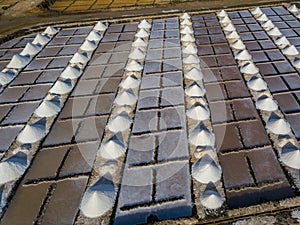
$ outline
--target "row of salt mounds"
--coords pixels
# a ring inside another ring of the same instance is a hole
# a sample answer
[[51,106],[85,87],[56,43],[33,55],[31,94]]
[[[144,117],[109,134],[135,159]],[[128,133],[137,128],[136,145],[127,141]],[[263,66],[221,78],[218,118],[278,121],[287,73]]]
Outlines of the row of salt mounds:
[[[285,120],[282,113],[275,112],[279,109],[277,105],[273,99],[268,98],[268,95],[261,95],[256,104],[257,108],[261,110],[270,112],[270,116],[267,122],[266,127],[270,132],[276,135],[284,135],[288,136],[285,139],[284,144],[281,145],[280,156],[281,161],[287,166],[297,170],[300,169],[300,153],[299,146],[295,137],[292,132],[290,124]],[[291,44],[288,40],[279,30],[274,24],[263,12],[259,7],[257,7],[251,11],[252,15],[258,20],[262,27],[273,40],[276,45],[282,52],[291,62],[294,67],[299,71],[300,69],[300,62],[299,53],[295,46]],[[297,7],[294,5],[287,8],[293,13],[298,13]]]
[[48,26],[43,33],[39,34],[38,33],[32,42],[28,42],[23,50],[18,54],[14,55],[8,64],[0,73],[0,94],[3,92],[4,88],[8,86],[18,75],[34,58],[51,40],[59,31],[59,29]]
[[185,91],[187,106],[186,114],[190,123],[198,124],[189,133],[190,152],[194,155],[195,160],[192,166],[192,176],[197,183],[198,181],[203,190],[200,190],[200,202],[208,214],[212,211],[219,209],[223,206],[224,199],[217,189],[214,183],[218,182],[220,183],[222,171],[217,159],[215,147],[215,136],[211,129],[204,125],[210,123],[210,111],[205,97],[206,91],[203,84],[203,74],[201,70],[199,58],[197,54],[197,49],[195,44],[194,33],[190,19],[190,16],[185,12],[181,17],[181,31],[180,29],[181,36],[183,59],[184,76],[186,85],[185,86]]
[[[113,110],[105,129],[104,137],[97,154],[97,157],[94,163],[94,175],[90,180],[81,202],[80,209],[83,216],[87,218],[98,218],[108,213],[113,207],[115,203],[117,195],[117,181],[118,177],[122,177],[115,171],[117,171],[116,167],[121,167],[122,159],[126,153],[130,130],[132,124],[134,112],[136,106],[146,52],[150,33],[151,25],[147,20],[142,20],[138,26],[138,30],[135,36],[135,39],[132,45],[128,60],[122,80],[120,84],[118,93],[113,105]],[[106,164],[113,165],[113,168],[105,169]]]
[[288,10],[292,13],[299,19],[300,19],[300,11],[298,7],[294,4],[292,6],[291,4],[288,8]]
[[[78,80],[95,49],[88,51],[84,51],[80,48],[70,61],[68,66],[61,74],[39,106],[35,111],[25,126],[18,135],[15,144],[14,149],[7,151],[0,163],[0,180],[1,192],[0,196],[2,196],[1,205],[1,213],[3,208],[7,204],[6,200],[15,184],[19,180],[30,165],[32,159],[39,147],[39,145],[49,132],[49,129],[55,120],[56,117],[61,110],[68,96],[75,86]],[[91,38],[91,35],[100,37],[92,40],[96,46],[99,44],[103,34],[108,27],[100,21],[94,27],[87,38]],[[37,36],[33,42],[35,44],[43,43],[44,44],[48,42],[44,35],[43,37]],[[58,31],[51,28],[47,28],[46,32],[52,32],[51,35],[54,35]],[[6,199],[2,198],[6,195]]]

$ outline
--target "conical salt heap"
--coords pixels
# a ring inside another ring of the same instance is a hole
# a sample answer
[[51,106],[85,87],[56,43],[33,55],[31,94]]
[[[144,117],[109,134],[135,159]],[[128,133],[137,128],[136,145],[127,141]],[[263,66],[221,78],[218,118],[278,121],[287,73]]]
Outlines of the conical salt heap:
[[120,83],[120,86],[125,89],[130,89],[138,87],[140,83],[140,80],[133,74],[128,76]]
[[35,143],[43,139],[46,135],[46,118],[43,117],[43,118],[37,120],[32,123],[26,125],[22,131],[20,133],[17,138],[17,141],[22,143],[25,144],[30,144]]
[[186,64],[196,64],[200,63],[200,61],[198,57],[194,55],[189,55],[183,59],[183,63]]
[[257,19],[258,21],[262,23],[268,21],[269,20],[267,16],[264,14],[260,15]]
[[132,46],[135,47],[146,47],[147,45],[147,44],[143,38],[138,38],[133,42]]
[[210,113],[209,109],[200,103],[198,102],[197,102],[187,110],[187,113],[186,113],[188,117],[194,119],[194,120],[203,121],[209,118],[210,114]]
[[142,70],[143,68],[142,64],[139,62],[135,60],[133,60],[129,63],[128,63],[125,69],[128,71],[133,72],[138,72]]
[[43,33],[44,34],[45,34],[49,36],[53,36],[59,32],[59,29],[51,26],[48,26]]
[[226,35],[227,40],[228,39],[235,40],[239,40],[240,38],[240,37],[236,31],[233,31],[229,33]]
[[300,169],[300,152],[299,148],[298,148],[290,142],[287,143],[287,144],[283,146],[281,151],[280,154],[280,158],[283,163],[288,166],[295,169]]
[[145,58],[145,54],[141,49],[137,48],[136,48],[129,54],[128,58],[130,59],[137,60],[141,60]]
[[51,39],[51,38],[46,35],[41,34],[37,34],[33,41],[31,42],[34,44],[43,46],[47,44]]
[[286,47],[282,49],[283,54],[291,57],[295,57],[295,56],[299,55],[299,53],[297,49],[294,45],[289,45],[291,46],[286,46]]
[[25,47],[21,53],[20,54],[20,55],[25,56],[27,55],[32,56],[36,55],[41,49],[41,47],[42,46],[33,44],[30,42],[28,43],[27,43]]
[[261,96],[257,99],[256,104],[256,108],[262,110],[272,112],[272,111],[276,111],[278,109],[278,105],[277,104],[273,99],[266,95],[262,95],[264,96]]
[[194,145],[197,146],[209,146],[213,147],[215,144],[215,135],[209,131],[202,121],[200,124],[196,126],[190,134],[189,137],[189,142]]
[[194,45],[190,44],[188,45],[183,49],[183,53],[186,54],[197,54],[198,50],[197,49]]
[[229,17],[227,16],[223,17],[225,18],[220,19],[220,23],[224,26],[225,26],[231,23],[231,21]]
[[217,16],[221,18],[228,16],[227,12],[225,10],[221,10],[221,11],[217,13]]
[[73,88],[73,84],[71,79],[61,79],[57,81],[56,81],[54,85],[49,91],[50,93],[55,94],[62,95],[67,94],[71,92]]
[[0,163],[0,186],[1,186],[9,182],[14,181],[20,178],[23,174],[27,168],[28,164],[27,160],[27,156],[25,153],[19,152],[7,159],[1,162]]
[[84,216],[88,217],[89,218],[96,218],[101,216],[108,212],[109,210],[113,208],[116,198],[116,189],[111,176],[105,175],[105,177],[101,177],[97,182],[88,188],[87,189],[84,194],[82,200],[81,199],[80,209]]
[[208,209],[214,210],[219,208],[223,205],[224,199],[223,201],[222,197],[218,191],[213,183],[212,182],[208,184],[206,188],[202,194],[200,198],[200,201],[203,206]]
[[82,45],[81,44],[80,50],[88,52],[93,51],[97,48],[97,46],[95,42],[93,41],[87,40],[86,39]]
[[183,34],[192,34],[195,32],[189,27],[188,26],[184,27],[183,29],[181,29],[180,33]]
[[247,82],[247,86],[252,90],[257,91],[263,91],[268,89],[267,83],[260,77],[256,76],[254,76]]
[[279,117],[276,113],[272,112],[266,124],[266,128],[271,132],[274,134],[281,135],[286,135],[290,133],[291,132],[291,128],[289,123],[288,123],[283,119]]
[[185,19],[190,19],[190,17],[188,13],[184,13],[180,18],[184,20]]
[[202,80],[203,78],[203,73],[201,72],[202,71],[196,68],[191,69],[186,75],[185,73],[185,76],[186,78],[191,80],[198,81]]
[[264,30],[268,31],[274,28],[275,28],[275,26],[271,20],[269,20],[265,22],[262,24],[262,26],[264,29]]
[[30,61],[30,57],[28,56],[24,56],[19,54],[15,54],[17,55],[14,55],[9,63],[6,67],[8,68],[15,69],[21,69],[28,65]]
[[149,36],[148,32],[144,29],[140,29],[135,35],[135,37],[144,38]]
[[254,63],[250,62],[248,63],[247,63],[240,68],[240,72],[244,74],[255,75],[255,74],[259,73],[259,70]]
[[123,92],[119,93],[115,100],[116,104],[120,106],[128,105],[131,106],[135,104],[137,100],[137,96],[134,93],[132,89],[129,89],[125,90]]
[[94,27],[93,30],[100,32],[102,32],[106,30],[107,29],[107,25],[102,22],[98,22]]
[[186,95],[187,95],[191,97],[203,97],[205,94],[206,93],[205,89],[204,89],[196,82],[192,82],[186,89],[185,91]]
[[108,140],[103,144],[101,146],[99,151],[99,155],[103,158],[108,159],[117,159],[125,154],[126,148],[125,150],[125,145],[121,137],[121,134],[116,134]]
[[75,64],[80,64],[84,65],[88,62],[89,58],[88,58],[87,54],[83,53],[77,53],[79,52],[75,53],[73,57],[71,58],[70,63]]
[[230,32],[237,30],[236,29],[232,23],[231,23],[227,25],[223,28],[224,31],[229,33]]
[[247,50],[243,49],[245,50],[241,50],[237,52],[236,51],[235,58],[237,60],[243,61],[250,60],[252,59],[252,57]]
[[235,49],[236,50],[241,50],[246,49],[246,47],[241,40],[237,40],[231,44],[231,47]]
[[184,36],[180,39],[184,42],[195,42],[195,38],[189,34],[187,34],[183,35]]
[[131,120],[127,113],[122,113],[116,116],[107,124],[107,128],[112,132],[116,133],[118,132],[122,132],[130,128],[131,122]]
[[188,19],[184,19],[180,24],[183,26],[191,26],[192,24],[192,22]]
[[298,13],[299,11],[299,10],[295,4],[294,4],[290,6],[289,5],[288,10],[293,13]]
[[300,69],[300,58],[297,57],[296,56],[292,62],[292,64],[295,68]]
[[86,40],[97,42],[101,40],[102,39],[102,35],[99,33],[93,30],[92,30],[87,37]]
[[208,154],[205,154],[204,156],[195,163],[192,166],[192,175],[194,179],[201,183],[206,184],[210,182],[215,182],[220,180],[221,178],[222,170],[221,172],[221,167],[218,165],[216,163]]
[[144,19],[144,20],[141,21],[138,26],[139,29],[150,29],[151,28],[151,24]]
[[4,70],[0,72],[0,83],[2,86],[6,85],[12,81],[14,79],[15,75],[15,74],[9,71],[6,71]]
[[82,70],[79,67],[75,66],[69,66],[71,65],[67,66],[65,70],[61,73],[61,77],[65,79],[76,79],[82,74]]
[[285,36],[281,36],[283,37],[279,37],[275,39],[275,44],[280,47],[283,48],[289,45],[290,45],[290,43]]
[[263,13],[260,8],[261,7],[257,7],[250,12],[256,17],[258,17],[262,15]]
[[57,115],[60,111],[61,110],[60,101],[58,96],[47,96],[47,97],[35,111],[34,114],[40,117],[49,117]]
[[266,32],[272,37],[280,37],[284,35],[279,31],[280,30],[276,27],[274,28],[273,28]]

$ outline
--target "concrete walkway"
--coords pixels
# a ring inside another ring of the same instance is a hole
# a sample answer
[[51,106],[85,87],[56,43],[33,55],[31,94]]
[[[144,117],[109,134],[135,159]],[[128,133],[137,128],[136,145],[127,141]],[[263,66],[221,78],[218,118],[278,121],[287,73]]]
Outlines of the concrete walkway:
[[[171,4],[174,2],[171,0],[125,0],[127,1],[119,0],[90,0],[86,1],[78,0],[71,1],[59,0],[54,2],[54,4],[49,8],[52,10],[60,11],[65,12],[77,11],[96,10],[115,9],[113,10],[123,9],[127,7],[150,7],[148,6],[154,7],[160,5],[166,5]],[[179,2],[181,1],[176,1]]]

